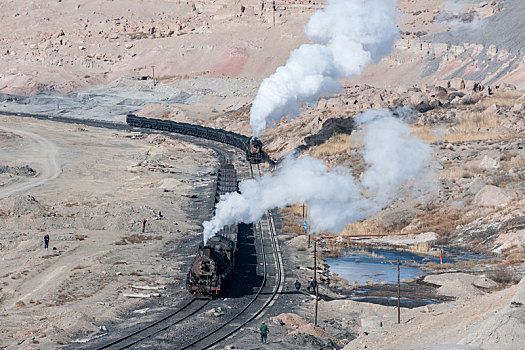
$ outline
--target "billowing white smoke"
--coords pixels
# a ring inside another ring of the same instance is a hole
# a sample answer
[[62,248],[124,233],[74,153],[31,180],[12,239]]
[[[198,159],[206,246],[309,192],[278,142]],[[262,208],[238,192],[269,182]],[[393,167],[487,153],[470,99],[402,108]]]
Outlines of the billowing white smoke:
[[250,122],[254,136],[258,136],[266,127],[267,120],[278,120],[284,116],[292,117],[298,115],[302,104],[311,104],[321,97],[333,95],[341,90],[341,86],[337,79],[342,78],[349,78],[360,73],[370,63],[378,60],[389,53],[395,39],[399,34],[394,21],[396,10],[396,0],[328,0],[325,9],[314,14],[304,28],[305,34],[316,44],[305,44],[292,51],[286,65],[278,68],[276,72],[262,82],[250,112]]
[[348,167],[337,167],[329,171],[322,161],[306,156],[298,158],[288,157],[274,175],[267,175],[255,180],[251,179],[241,182],[240,187],[241,193],[232,193],[222,196],[216,208],[215,216],[209,221],[203,223],[205,242],[224,226],[240,222],[251,223],[259,221],[267,210],[297,203],[307,203],[309,208],[312,232],[319,232],[325,230],[337,232],[342,230],[347,223],[362,219],[381,209],[393,200],[401,187],[409,182],[412,187],[417,186],[418,180],[425,171],[432,154],[430,146],[410,135],[410,127],[388,110],[370,110],[356,117],[357,121],[364,124],[364,158],[369,166],[359,182],[354,179]]

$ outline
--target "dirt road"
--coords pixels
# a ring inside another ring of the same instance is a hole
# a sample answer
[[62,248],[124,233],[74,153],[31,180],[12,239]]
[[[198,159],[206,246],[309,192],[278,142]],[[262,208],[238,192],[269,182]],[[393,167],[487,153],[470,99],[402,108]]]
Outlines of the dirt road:
[[28,140],[32,141],[39,149],[38,153],[34,154],[34,162],[40,163],[41,168],[40,171],[36,177],[30,177],[26,178],[20,182],[16,182],[5,186],[0,189],[0,199],[19,194],[41,185],[50,180],[57,178],[61,172],[61,168],[57,159],[57,147],[53,142],[41,135],[31,132],[9,127],[1,126],[0,130],[13,133],[21,136]]

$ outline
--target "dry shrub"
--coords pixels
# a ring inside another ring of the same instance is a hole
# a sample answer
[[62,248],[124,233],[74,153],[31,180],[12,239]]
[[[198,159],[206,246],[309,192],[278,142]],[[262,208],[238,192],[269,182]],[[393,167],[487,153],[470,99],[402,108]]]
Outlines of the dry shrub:
[[126,240],[122,239],[120,240],[115,242],[114,244],[117,245],[127,245],[127,244]]
[[385,227],[380,223],[374,220],[369,219],[365,219],[365,220],[348,224],[340,235],[349,237],[354,236],[381,235],[386,233]]
[[472,177],[472,174],[464,169],[460,167],[451,167],[441,170],[439,173],[439,178],[448,178],[453,179],[464,178],[468,178]]
[[304,230],[301,224],[294,222],[286,220],[282,220],[282,232],[291,233],[295,235],[299,235],[304,234]]
[[512,253],[506,256],[506,264],[510,265],[514,265],[521,264],[525,259],[525,253],[515,252],[517,253]]
[[463,213],[458,210],[453,210],[449,208],[444,208],[442,209],[438,208],[430,211],[418,213],[415,218],[418,220],[418,226],[416,231],[412,233],[435,232],[442,237],[448,237],[455,233],[456,227],[460,223],[463,218]]
[[302,218],[303,209],[303,205],[301,204],[294,204],[281,209],[281,211],[284,216],[284,217],[289,219],[295,217],[300,217]]
[[338,248],[332,247],[332,248],[324,252],[323,253],[324,256],[328,258],[337,258],[345,255],[344,251]]
[[[143,243],[147,241],[154,240],[162,240],[162,236],[160,235],[155,236],[151,235],[133,234],[131,235],[122,237],[122,241],[126,243],[134,244]],[[115,242],[116,245],[124,245],[122,244],[118,244],[118,242]]]
[[351,148],[355,148],[360,146],[360,142],[356,142],[355,138],[351,135],[345,134],[337,134],[328,139],[326,142],[312,149],[310,153],[313,157],[317,158],[321,158],[337,154],[346,153],[347,149]]
[[520,279],[517,280],[512,271],[504,267],[500,267],[490,271],[486,272],[486,276],[491,279],[498,283],[505,284],[513,284],[517,283]]
[[436,132],[433,127],[429,126],[412,126],[411,134],[415,136],[424,142],[429,143],[433,143],[439,140],[439,136]]
[[17,301],[19,302],[16,302],[15,306],[16,308],[20,308],[25,307],[26,304],[21,300]]
[[437,270],[440,269],[451,269],[455,267],[456,266],[452,263],[444,263],[442,264],[434,262],[429,262],[423,265],[426,266],[424,267],[431,269]]
[[85,240],[88,236],[87,235],[79,234],[75,234],[75,236],[74,236],[76,240],[81,241]]
[[72,271],[79,270],[87,268],[87,266],[79,265],[75,266],[75,267],[70,270]]
[[489,130],[501,125],[501,118],[495,114],[486,114],[478,112],[465,112],[458,117],[458,123],[453,128],[454,131],[441,137],[443,140],[449,142],[460,142],[477,140],[498,139],[504,139],[509,138],[512,134],[494,131]]
[[477,132],[481,129],[488,129],[496,127],[501,125],[501,118],[495,114],[486,114],[478,112],[464,112],[458,116],[458,124],[453,128],[459,132],[469,133],[470,132]]
[[517,91],[515,92],[500,92],[496,93],[492,96],[485,98],[477,103],[477,106],[487,108],[495,104],[502,106],[507,106],[509,107],[513,105],[518,102],[518,98],[522,95]]

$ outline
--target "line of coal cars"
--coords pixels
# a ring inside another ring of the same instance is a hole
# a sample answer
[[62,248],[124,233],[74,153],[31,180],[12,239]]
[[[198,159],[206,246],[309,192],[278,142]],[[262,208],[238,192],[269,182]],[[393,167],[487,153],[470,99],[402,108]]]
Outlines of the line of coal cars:
[[[237,248],[238,230],[238,225],[232,225],[223,228],[206,242],[199,245],[196,255],[187,274],[186,289],[195,296],[201,298],[213,298],[219,295],[223,289],[224,282],[232,276]],[[149,118],[139,117],[133,114],[128,114],[125,121],[131,126],[143,128],[147,128],[193,136],[216,141],[231,145],[245,151],[248,163],[257,164],[263,161],[264,155],[262,142],[256,137],[249,138],[245,136],[231,132],[192,124]],[[237,173],[231,161],[226,161],[217,171],[214,212],[221,195],[238,191]]]

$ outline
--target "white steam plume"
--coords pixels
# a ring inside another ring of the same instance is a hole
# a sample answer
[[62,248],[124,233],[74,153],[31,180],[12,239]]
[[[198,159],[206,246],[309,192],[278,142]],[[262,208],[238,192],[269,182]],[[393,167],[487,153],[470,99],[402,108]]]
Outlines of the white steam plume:
[[399,189],[405,184],[410,183],[412,187],[416,187],[419,179],[425,171],[432,154],[430,146],[410,134],[410,127],[388,110],[370,110],[356,117],[357,121],[364,124],[364,158],[369,166],[359,182],[354,179],[348,167],[336,167],[329,172],[322,161],[306,156],[298,158],[288,157],[274,175],[267,175],[255,180],[251,179],[240,183],[240,193],[230,193],[223,196],[217,205],[215,216],[209,221],[203,223],[205,242],[224,226],[241,222],[250,223],[259,221],[266,210],[283,207],[290,204],[306,202],[309,208],[312,232],[319,232],[325,230],[337,232],[342,230],[347,223],[362,219],[381,209],[397,197]]
[[254,136],[258,136],[266,127],[267,120],[278,120],[284,116],[292,117],[298,115],[302,103],[310,104],[325,96],[330,96],[340,91],[341,86],[337,79],[348,78],[360,74],[367,65],[378,60],[389,53],[395,40],[399,33],[394,21],[396,13],[396,0],[328,0],[325,9],[314,14],[304,29],[305,34],[316,44],[305,44],[292,51],[286,65],[278,68],[276,72],[262,82],[250,111],[250,122]]

